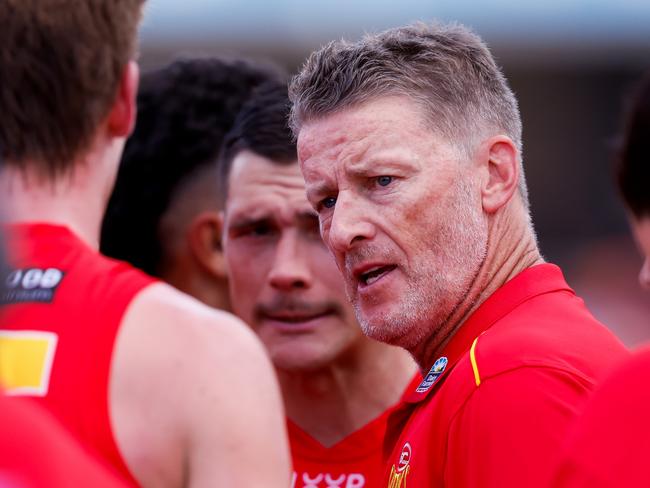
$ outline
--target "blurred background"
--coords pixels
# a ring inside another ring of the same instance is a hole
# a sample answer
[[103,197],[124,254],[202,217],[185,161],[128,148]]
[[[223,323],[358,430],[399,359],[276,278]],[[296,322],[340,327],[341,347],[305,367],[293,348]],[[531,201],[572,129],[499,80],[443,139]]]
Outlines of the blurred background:
[[405,0],[308,1],[286,0],[149,0],[142,31],[141,64],[145,70],[165,64],[179,56],[208,55],[244,56],[259,60],[270,60],[294,72],[310,52],[330,40],[341,38],[356,39],[367,33],[419,20],[458,21],[473,28],[491,47],[519,99],[524,127],[524,160],[531,197],[533,217],[544,257],[563,267],[569,284],[583,297],[594,314],[631,346],[650,339],[650,295],[640,289],[636,278],[642,259],[633,241],[612,178],[611,150],[620,124],[625,93],[650,65],[650,0],[547,0],[543,2],[444,0],[429,1]]

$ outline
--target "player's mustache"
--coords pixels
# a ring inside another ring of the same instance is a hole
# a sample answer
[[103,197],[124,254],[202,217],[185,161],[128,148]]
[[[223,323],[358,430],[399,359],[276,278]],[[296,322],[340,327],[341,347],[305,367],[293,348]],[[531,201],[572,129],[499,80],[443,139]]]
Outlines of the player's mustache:
[[278,295],[271,302],[259,304],[254,309],[256,319],[271,316],[279,316],[287,314],[298,316],[314,316],[328,314],[341,314],[342,310],[339,304],[333,301],[321,301],[315,302],[292,296]]

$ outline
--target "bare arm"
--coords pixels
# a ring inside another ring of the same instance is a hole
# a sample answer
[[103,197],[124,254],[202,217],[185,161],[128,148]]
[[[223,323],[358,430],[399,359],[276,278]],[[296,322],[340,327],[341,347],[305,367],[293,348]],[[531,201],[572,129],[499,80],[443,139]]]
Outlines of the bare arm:
[[114,354],[111,382],[110,408],[113,427],[118,445],[130,469],[143,486],[184,487],[200,488],[217,486],[260,487],[289,487],[290,464],[282,404],[274,372],[263,348],[252,332],[240,321],[231,315],[211,309],[163,284],[155,284],[137,296],[125,316]]

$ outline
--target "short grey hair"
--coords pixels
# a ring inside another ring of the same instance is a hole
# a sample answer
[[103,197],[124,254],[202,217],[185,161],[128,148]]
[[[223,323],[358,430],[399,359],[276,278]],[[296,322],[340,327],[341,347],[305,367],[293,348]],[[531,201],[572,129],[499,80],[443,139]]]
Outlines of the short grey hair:
[[[458,148],[471,155],[478,140],[490,135],[503,134],[511,138],[521,155],[522,147],[522,126],[517,101],[504,76],[486,45],[479,36],[461,24],[417,23],[405,27],[395,28],[376,34],[367,35],[357,42],[334,41],[312,54],[290,84],[289,95],[292,102],[290,125],[296,138],[302,125],[310,121],[383,96],[407,96],[423,107],[433,131],[453,141]],[[528,195],[522,166],[520,166],[519,189],[525,205],[528,206]]]

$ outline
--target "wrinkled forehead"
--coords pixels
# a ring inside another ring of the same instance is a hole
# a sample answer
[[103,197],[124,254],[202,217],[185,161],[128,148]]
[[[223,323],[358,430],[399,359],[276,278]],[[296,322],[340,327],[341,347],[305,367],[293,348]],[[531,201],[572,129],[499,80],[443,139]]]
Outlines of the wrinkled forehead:
[[228,195],[226,202],[226,212],[230,214],[236,213],[257,214],[272,212],[280,212],[284,215],[301,213],[307,211],[312,212],[311,207],[307,201],[305,191],[305,183],[297,161],[288,163],[277,163],[249,151],[243,151],[234,158],[230,175]]
[[410,98],[403,96],[387,96],[369,101],[357,106],[348,107],[327,115],[305,122],[298,135],[298,158],[302,166],[314,159],[322,159],[335,160],[345,156],[351,157],[361,155],[372,148],[382,149],[397,145],[405,138],[413,139],[421,136],[426,132],[433,134],[422,107]]

